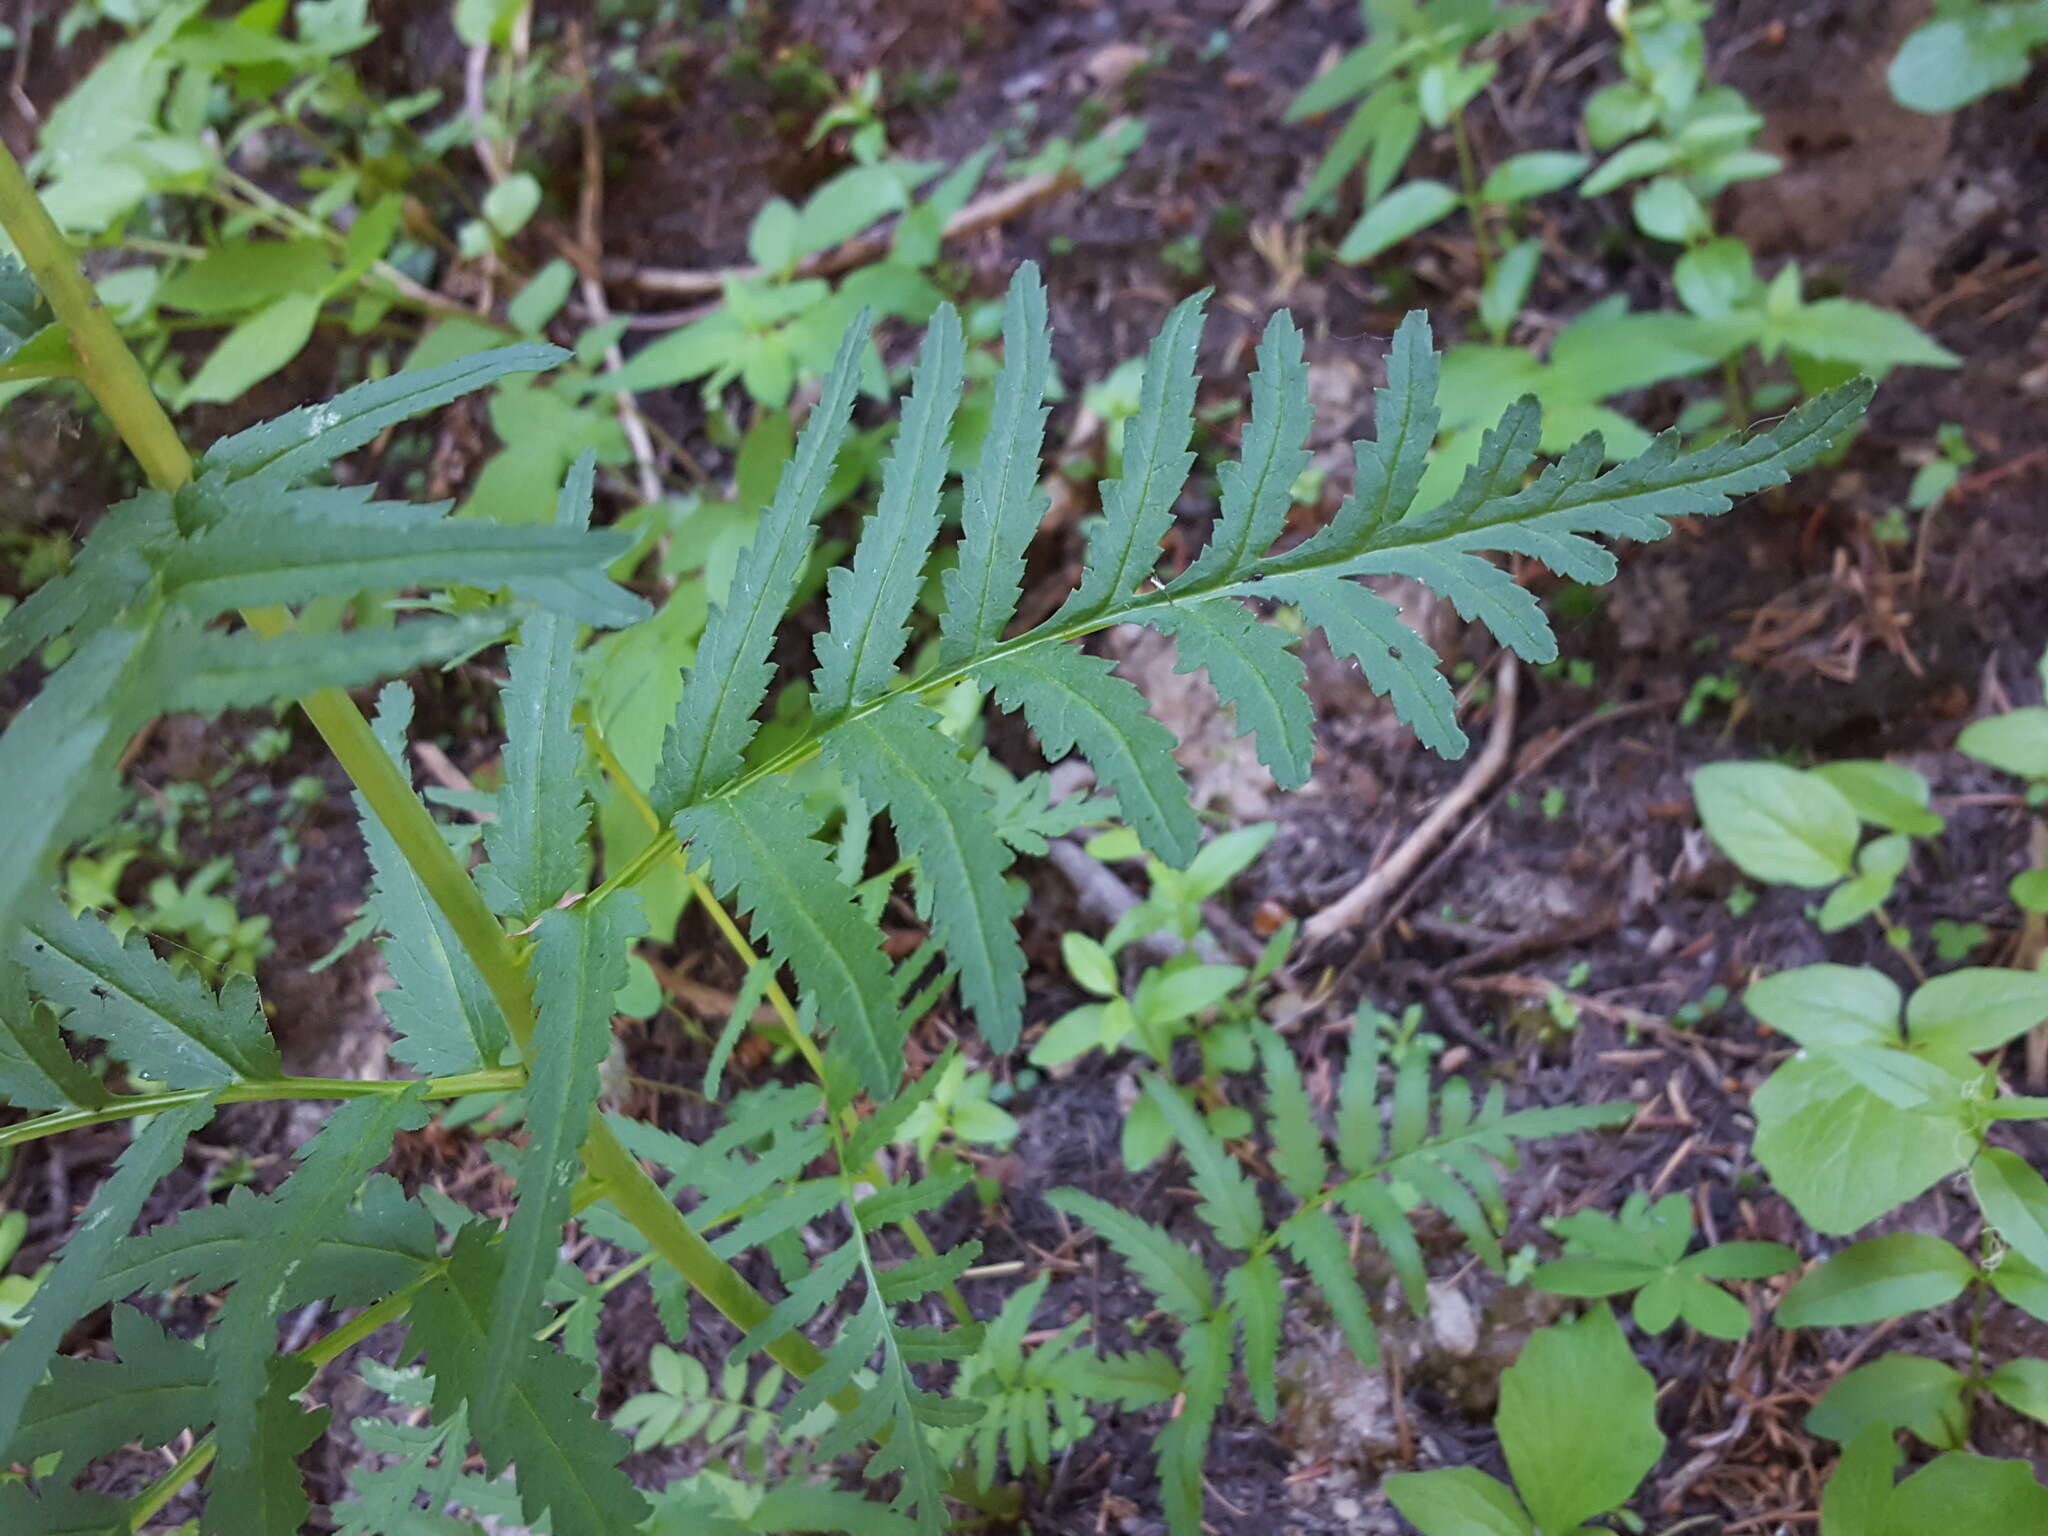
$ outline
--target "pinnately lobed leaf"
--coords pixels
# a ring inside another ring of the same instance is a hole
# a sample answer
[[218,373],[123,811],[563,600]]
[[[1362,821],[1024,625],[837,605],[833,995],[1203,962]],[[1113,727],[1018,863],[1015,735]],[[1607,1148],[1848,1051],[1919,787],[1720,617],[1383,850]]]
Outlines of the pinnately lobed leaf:
[[811,544],[811,534],[848,427],[866,329],[864,319],[850,328],[757,532],[740,559],[725,602],[716,609],[706,627],[673,724],[665,740],[652,798],[665,820],[737,772],[743,751],[758,725],[754,717],[773,673],[767,658],[777,630],[790,605]]
[[[508,681],[501,695],[506,721],[504,779],[493,818],[483,829],[491,879],[505,908],[523,921],[541,913],[584,878],[587,862],[585,835],[591,813],[578,776],[584,754],[572,720],[580,679],[575,621],[560,613],[541,611],[525,621],[508,656]],[[592,511],[595,457],[588,451],[575,462],[562,489],[555,520],[557,528],[575,531],[587,529]]]
[[601,1067],[612,1045],[612,1001],[626,981],[631,941],[646,929],[631,897],[584,903],[543,916],[536,933],[532,968],[537,1016],[526,1091],[528,1143],[517,1164],[518,1203],[503,1238],[482,1357],[471,1366],[473,1391],[492,1403],[507,1395],[542,1319],[541,1301],[556,1260],[599,1090]]

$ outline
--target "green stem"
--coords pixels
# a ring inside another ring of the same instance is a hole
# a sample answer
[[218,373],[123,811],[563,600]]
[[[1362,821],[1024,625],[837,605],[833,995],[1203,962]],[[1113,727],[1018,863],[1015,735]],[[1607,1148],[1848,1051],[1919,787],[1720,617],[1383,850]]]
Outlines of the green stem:
[[152,485],[168,492],[191,478],[191,460],[132,352],[128,349],[68,242],[50,217],[13,154],[0,143],[0,219],[21,258],[67,331],[80,365],[80,375],[139,462]]
[[[219,1088],[190,1089],[119,1097],[111,1103],[87,1109],[59,1111],[0,1128],[0,1148],[129,1118],[158,1114],[211,1097],[220,1103],[267,1102],[291,1100],[337,1100],[401,1094],[416,1084],[405,1080],[366,1080],[305,1077],[242,1080]],[[427,1080],[425,1097],[447,1100],[477,1094],[515,1090],[525,1085],[526,1071],[516,1066]]]
[[[328,687],[299,703],[452,927],[485,980],[523,1054],[530,1052],[535,1021],[523,960],[392,758],[346,692]],[[56,315],[68,330],[83,378],[154,486],[170,492],[192,479],[192,459],[70,249],[12,154],[0,143],[0,219]],[[698,1235],[602,1120],[597,1120],[583,1152],[584,1163],[623,1215],[681,1276],[730,1320],[749,1329],[767,1318],[771,1306]],[[802,1335],[792,1333],[766,1347],[771,1355],[798,1375],[811,1374],[824,1358]],[[268,607],[243,613],[250,626],[266,636],[279,633],[291,623],[287,609]],[[845,1412],[858,1405],[858,1393],[847,1387],[831,1400]]]
[[1452,125],[1459,167],[1464,204],[1473,230],[1475,249],[1480,269],[1482,290],[1490,283],[1492,266],[1491,241],[1485,218],[1485,206],[1481,198],[1475,158],[1471,147],[1463,110],[1452,113]]

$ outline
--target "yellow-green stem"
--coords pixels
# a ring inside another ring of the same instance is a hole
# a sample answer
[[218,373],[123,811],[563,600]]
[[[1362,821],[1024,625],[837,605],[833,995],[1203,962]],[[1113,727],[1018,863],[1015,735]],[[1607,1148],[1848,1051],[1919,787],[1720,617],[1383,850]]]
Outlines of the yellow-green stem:
[[[335,1100],[399,1094],[414,1086],[410,1081],[289,1077],[238,1081],[219,1088],[179,1090],[122,1096],[95,1108],[58,1111],[0,1128],[0,1148],[129,1118],[159,1114],[212,1096],[218,1103],[267,1102],[289,1100]],[[427,1080],[425,1097],[443,1099],[515,1090],[525,1085],[526,1070],[515,1067],[489,1070]]]

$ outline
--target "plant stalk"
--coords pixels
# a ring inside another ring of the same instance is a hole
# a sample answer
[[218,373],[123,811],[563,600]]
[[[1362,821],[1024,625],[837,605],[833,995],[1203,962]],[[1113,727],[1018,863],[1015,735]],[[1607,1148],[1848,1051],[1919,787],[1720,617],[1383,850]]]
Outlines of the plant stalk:
[[[173,492],[192,478],[193,462],[137,361],[14,156],[0,143],[0,220],[60,322],[65,325],[80,363],[80,375],[156,488]],[[485,980],[523,1054],[531,1049],[534,1019],[529,981],[521,958],[399,768],[373,734],[364,716],[344,690],[327,687],[299,703],[444,914]],[[585,1166],[623,1215],[687,1282],[737,1325],[751,1329],[768,1316],[771,1306],[734,1268],[718,1257],[599,1118],[582,1153]],[[767,1346],[770,1355],[800,1376],[812,1373],[824,1358],[801,1334],[791,1333]],[[244,620],[266,637],[281,633],[291,622],[287,609],[270,607],[245,611]],[[845,1411],[857,1405],[858,1394],[845,1388],[831,1400]]]

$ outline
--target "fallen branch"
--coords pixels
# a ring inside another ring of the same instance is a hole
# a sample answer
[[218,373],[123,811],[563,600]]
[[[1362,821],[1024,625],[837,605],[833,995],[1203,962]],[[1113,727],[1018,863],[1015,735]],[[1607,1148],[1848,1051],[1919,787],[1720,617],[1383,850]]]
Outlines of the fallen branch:
[[[949,219],[942,230],[942,240],[958,240],[1005,223],[1081,185],[1080,176],[1070,169],[1027,177],[969,201]],[[624,266],[608,267],[608,275],[653,293],[690,298],[710,298],[723,294],[728,279],[757,281],[777,275],[761,267],[749,265],[717,269],[682,269]],[[876,262],[887,254],[896,227],[890,221],[803,260],[794,271],[797,278],[830,276]]]
[[1452,791],[1445,796],[1407,839],[1345,894],[1310,917],[1303,926],[1303,936],[1312,943],[1323,941],[1359,924],[1377,906],[1398,891],[1440,841],[1480,797],[1506,765],[1513,738],[1520,666],[1512,653],[1504,653],[1496,684],[1493,721],[1484,748]]

